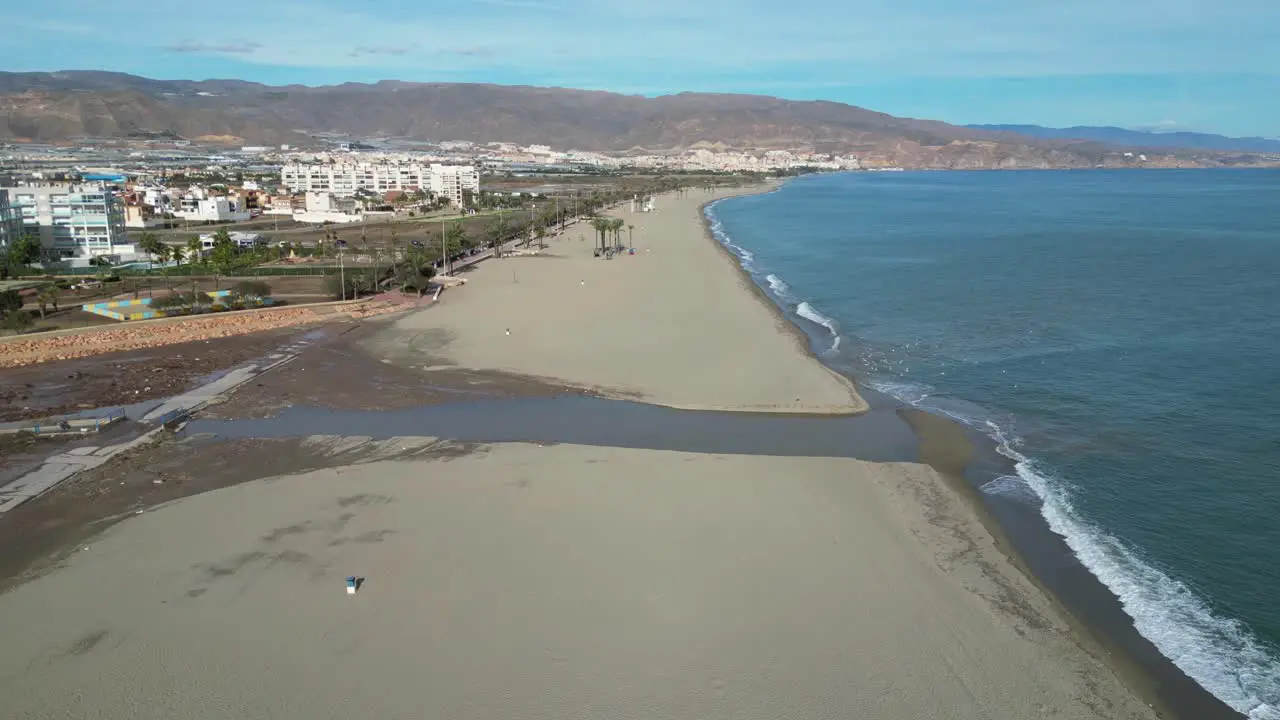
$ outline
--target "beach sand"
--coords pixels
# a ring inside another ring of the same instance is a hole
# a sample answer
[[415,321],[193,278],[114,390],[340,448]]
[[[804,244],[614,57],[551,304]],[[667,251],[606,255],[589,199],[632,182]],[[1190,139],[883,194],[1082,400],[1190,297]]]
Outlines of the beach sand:
[[[1081,652],[1017,574],[1004,571],[982,528],[919,465],[875,465],[847,459],[724,456],[621,449],[513,444],[487,447],[459,458],[370,463],[245,484],[185,499],[123,522],[73,556],[64,568],[0,597],[0,612],[8,619],[0,662],[0,692],[14,717],[222,717],[658,718],[1138,718],[1148,713],[1101,664]],[[344,592],[348,574],[366,578],[355,597]]]
[[[567,445],[498,444],[437,453],[425,438],[381,442],[328,436],[303,443],[315,457],[290,461],[304,473],[256,480],[171,502],[130,517],[76,550],[60,567],[0,595],[5,631],[0,650],[0,696],[15,717],[226,717],[547,718],[856,718],[901,719],[1154,718],[1152,712],[1002,553],[965,498],[926,464],[870,464],[852,459],[723,455]],[[500,370],[674,406],[834,413],[863,408],[851,385],[819,364],[704,233],[697,209],[708,195],[658,199],[659,213],[636,216],[638,256],[593,260],[588,237],[551,240],[553,256],[486,262],[437,306],[386,325],[367,345],[376,358],[407,367]],[[147,450],[131,460],[140,478],[151,470],[146,453],[218,452],[218,446],[193,439]],[[240,480],[285,473],[249,454]],[[215,472],[235,478],[237,455],[228,452]],[[343,589],[349,574],[366,578],[355,597]],[[106,468],[88,474],[92,482],[117,484]]]
[[684,197],[661,195],[653,213],[616,212],[634,226],[635,254],[607,259],[592,257],[593,230],[582,222],[570,227],[564,236],[550,239],[543,256],[488,260],[466,274],[467,286],[445,292],[439,305],[400,320],[378,351],[393,362],[502,370],[595,390],[602,394],[679,408],[811,413],[852,413],[867,408],[849,381],[808,358],[795,328],[764,302],[751,301],[743,289],[749,282],[707,237],[699,205],[743,190],[719,190],[714,195],[695,190]]

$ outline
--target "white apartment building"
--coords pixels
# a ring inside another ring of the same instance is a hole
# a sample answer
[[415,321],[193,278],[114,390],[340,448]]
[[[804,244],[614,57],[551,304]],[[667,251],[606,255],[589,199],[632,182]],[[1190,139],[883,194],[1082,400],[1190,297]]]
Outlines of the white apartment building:
[[284,165],[281,170],[282,183],[294,193],[317,192],[327,193],[340,197],[352,197],[362,190],[382,195],[389,191],[430,190],[456,203],[461,201],[463,189],[479,191],[479,172],[473,166],[453,166],[405,162],[390,163],[339,162],[328,164],[312,164],[296,163]]
[[376,163],[341,162],[329,164],[291,164],[283,166],[281,171],[282,183],[293,192],[322,192],[344,197],[354,196],[357,190],[364,190],[380,194],[394,190],[427,189],[430,183],[430,168],[420,163]]
[[86,185],[46,185],[42,186],[22,186],[7,188],[13,208],[20,210],[25,233],[39,234],[43,246],[64,259],[87,258],[133,252],[126,235],[124,202],[111,191],[100,186]]
[[251,215],[249,211],[240,209],[234,201],[224,196],[215,196],[203,198],[185,196],[179,200],[179,205],[173,212],[174,216],[188,220],[202,222],[206,221],[217,222],[236,222],[248,220]]
[[430,188],[431,192],[439,197],[446,197],[454,204],[461,204],[465,190],[478,195],[480,185],[478,170],[473,166],[448,165],[432,164],[430,178],[431,183]]

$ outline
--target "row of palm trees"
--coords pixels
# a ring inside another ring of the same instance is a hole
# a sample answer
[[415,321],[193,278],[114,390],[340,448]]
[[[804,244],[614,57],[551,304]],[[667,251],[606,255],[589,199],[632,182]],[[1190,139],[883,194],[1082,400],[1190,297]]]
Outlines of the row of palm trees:
[[179,265],[188,260],[193,262],[199,257],[202,249],[202,241],[197,237],[190,237],[184,246],[167,244],[163,242],[153,233],[144,233],[137,242],[137,247],[148,255],[149,263],[159,262],[163,264],[173,260]]
[[[622,251],[625,247],[621,240],[621,232],[625,228],[628,232],[630,238],[634,229],[634,225],[627,224],[624,220],[618,218],[596,217],[591,220],[590,224],[600,241],[599,251],[603,253],[609,250]],[[609,235],[613,235],[613,245],[608,247],[607,242]]]

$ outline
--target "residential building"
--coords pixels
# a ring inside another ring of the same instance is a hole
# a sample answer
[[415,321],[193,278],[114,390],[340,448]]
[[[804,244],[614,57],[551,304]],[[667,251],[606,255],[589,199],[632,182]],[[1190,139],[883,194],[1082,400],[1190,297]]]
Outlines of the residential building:
[[479,191],[479,173],[475,166],[427,164],[412,162],[337,162],[333,163],[296,163],[284,165],[281,170],[282,184],[295,193],[317,192],[331,194],[338,197],[351,197],[363,190],[382,196],[389,191],[429,190],[456,202],[461,202],[462,190]]
[[125,209],[125,224],[127,228],[144,229],[149,228],[164,227],[169,223],[165,218],[157,216],[151,206],[139,204],[126,204]]
[[292,219],[297,222],[312,223],[343,223],[358,222],[364,219],[359,203],[353,197],[339,197],[332,193],[311,191],[305,194],[305,207],[301,209],[294,209]]
[[354,196],[358,190],[367,190],[381,194],[389,190],[401,190],[425,188],[430,184],[430,168],[420,163],[389,163],[340,162],[324,164],[292,164],[283,166],[281,172],[282,184],[294,192],[319,192],[330,193],[340,197]]
[[176,217],[199,222],[238,222],[250,219],[250,213],[246,210],[241,210],[238,205],[229,198],[224,196],[217,196],[202,198],[186,196],[180,199],[178,208],[173,213]]
[[39,235],[43,247],[63,259],[85,259],[98,256],[133,252],[126,235],[124,202],[111,191],[99,185],[74,185],[17,186],[8,189],[11,204],[21,211],[24,232]]
[[20,209],[10,205],[8,191],[0,188],[0,248],[6,248],[9,243],[17,240],[24,233],[22,213]]
[[478,170],[473,166],[432,164],[430,176],[431,181],[430,190],[435,196],[448,198],[453,204],[461,204],[464,196],[464,192],[478,194],[480,185]]

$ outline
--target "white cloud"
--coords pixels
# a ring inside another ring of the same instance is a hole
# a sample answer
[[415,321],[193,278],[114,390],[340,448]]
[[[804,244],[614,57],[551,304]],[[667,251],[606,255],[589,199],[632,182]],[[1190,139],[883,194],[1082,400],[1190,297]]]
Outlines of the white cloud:
[[186,40],[181,42],[166,46],[164,49],[170,52],[183,53],[222,54],[252,54],[263,46],[258,42],[238,40],[220,43],[211,43]]

